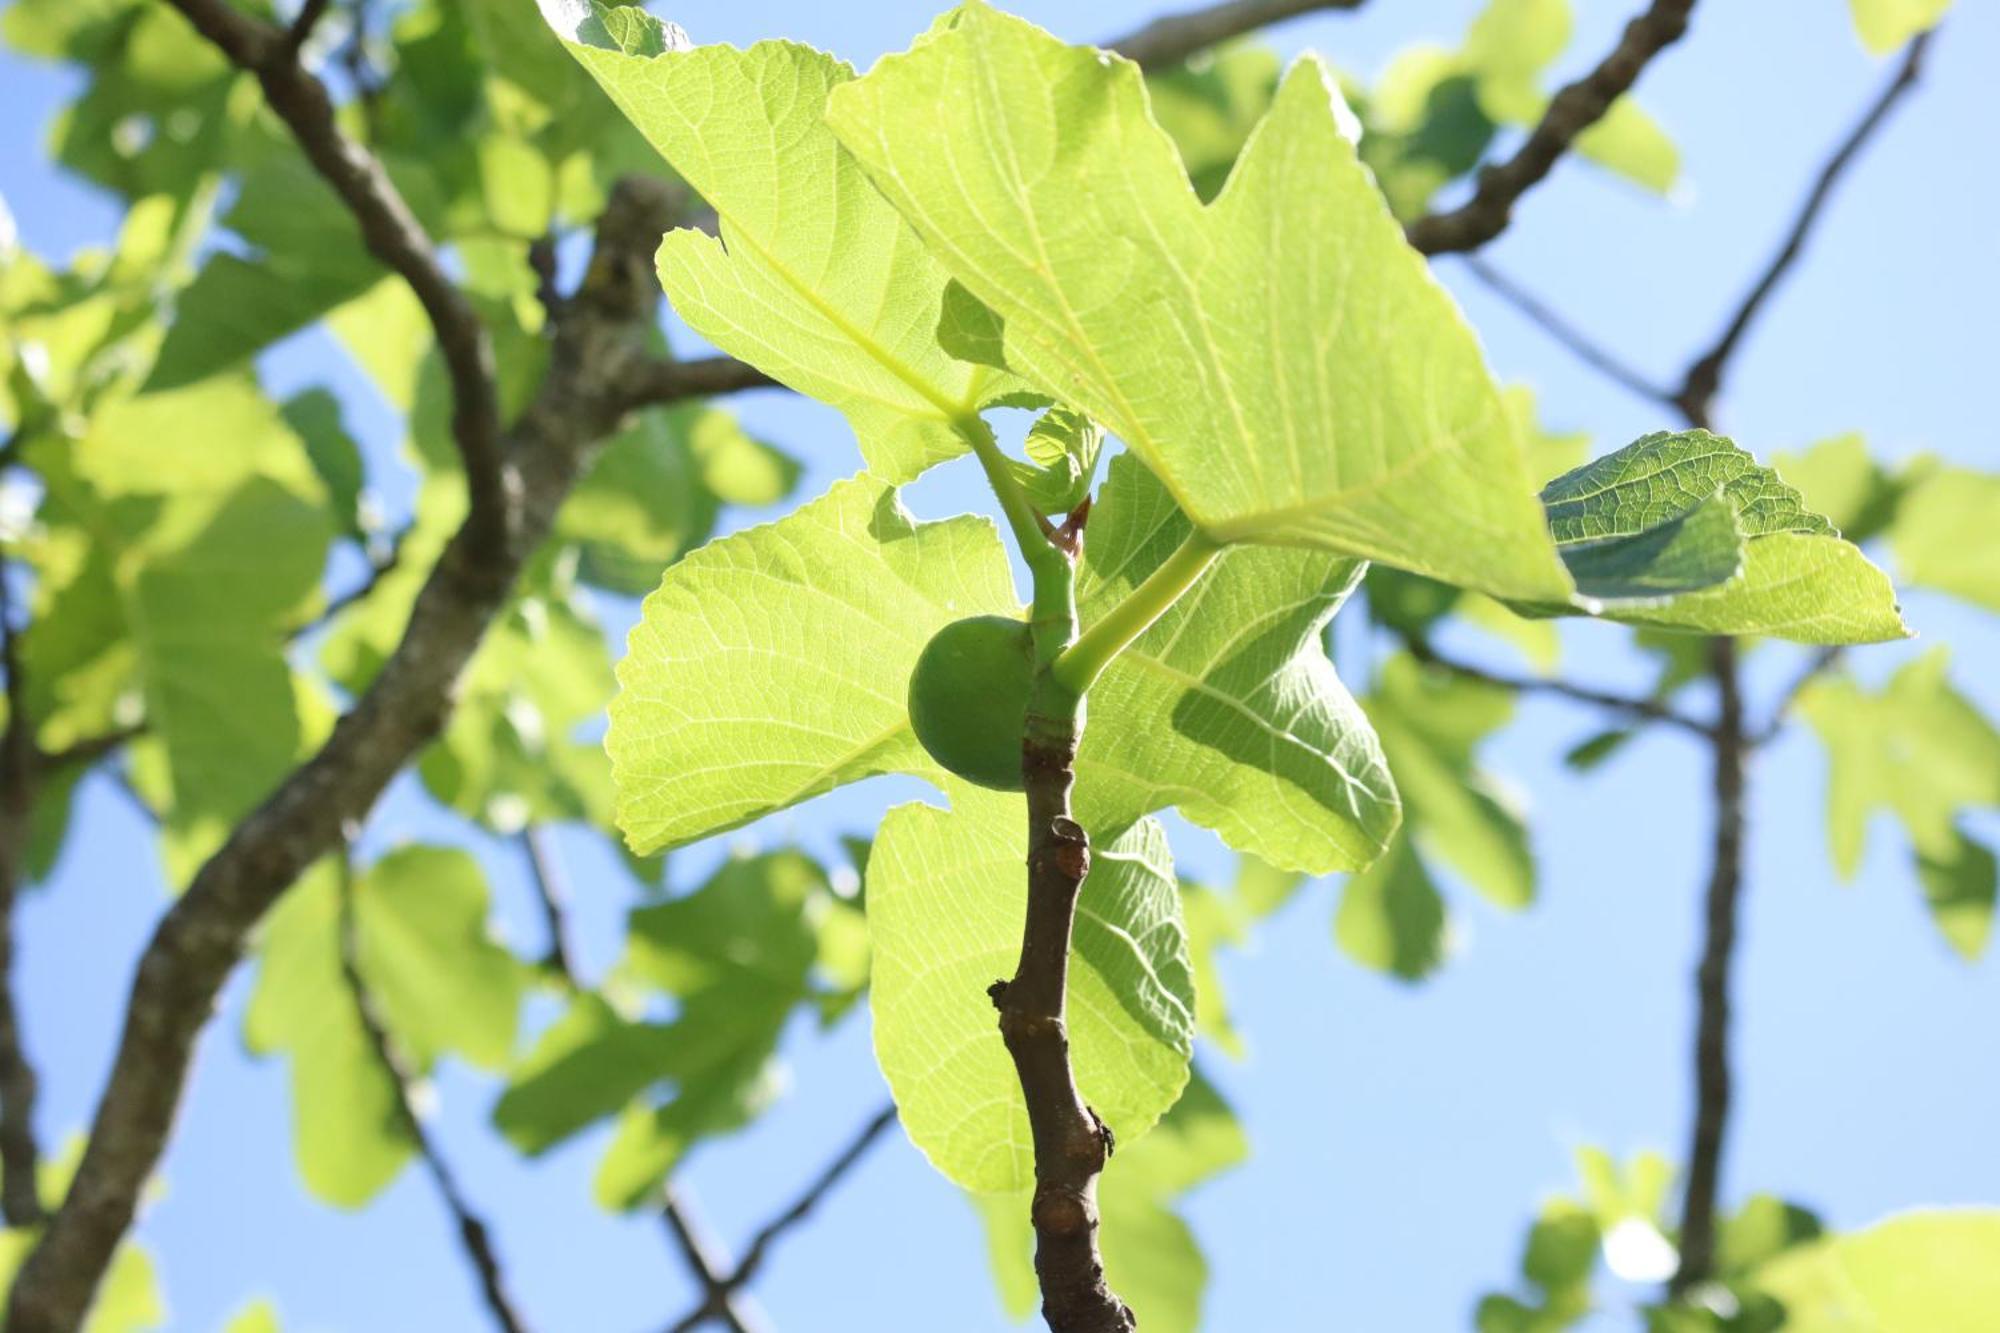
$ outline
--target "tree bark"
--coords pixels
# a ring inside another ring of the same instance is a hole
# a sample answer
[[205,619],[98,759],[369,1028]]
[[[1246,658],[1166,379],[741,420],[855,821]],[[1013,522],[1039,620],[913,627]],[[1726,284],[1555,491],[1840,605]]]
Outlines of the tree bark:
[[1024,727],[1023,774],[1028,816],[1027,899],[1021,952],[1015,976],[988,990],[999,1013],[1001,1034],[1018,1073],[1030,1122],[1036,1179],[1031,1208],[1044,1317],[1052,1333],[1133,1333],[1137,1319],[1105,1282],[1097,1240],[1099,1218],[1095,1186],[1115,1144],[1108,1128],[1085,1103],[1073,1079],[1065,1021],[1067,972],[1076,904],[1090,864],[1088,837],[1071,815],[1070,796],[1083,717],[1080,699],[1053,679],[1052,667],[1061,650],[1076,638],[1073,586],[1076,533],[1068,525],[1030,558],[1036,585],[1032,627],[1038,672]]

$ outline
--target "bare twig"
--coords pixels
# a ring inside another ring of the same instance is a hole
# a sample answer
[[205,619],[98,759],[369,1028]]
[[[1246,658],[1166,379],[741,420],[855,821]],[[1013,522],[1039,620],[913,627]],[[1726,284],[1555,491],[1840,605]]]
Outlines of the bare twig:
[[754,1235],[740,1263],[725,1277],[715,1276],[719,1269],[712,1255],[705,1252],[675,1201],[669,1200],[665,1214],[698,1273],[705,1274],[706,1291],[702,1302],[672,1326],[669,1333],[688,1333],[710,1319],[725,1316],[727,1298],[756,1279],[772,1247],[788,1232],[804,1221],[898,1119],[894,1105],[883,1107],[787,1207]]
[[568,887],[560,864],[546,841],[546,831],[531,823],[521,831],[520,840],[531,871],[530,877],[544,921],[549,944],[544,964],[560,975],[572,989],[581,989],[581,977],[567,923],[566,906],[569,899]]
[[1932,32],[1919,34],[1909,45],[1895,74],[1823,165],[1797,213],[1784,240],[1710,349],[1691,363],[1673,400],[1693,425],[1709,427],[1714,399],[1721,388],[1727,364],[1769,298],[1801,255],[1837,184],[1901,99],[1918,84]]
[[764,1226],[754,1235],[731,1279],[731,1287],[742,1287],[757,1276],[773,1245],[792,1229],[804,1221],[846,1175],[896,1122],[898,1113],[892,1103],[883,1107],[867,1122],[843,1150],[832,1159],[787,1208]]
[[1717,688],[1719,713],[1713,749],[1712,784],[1715,820],[1704,914],[1704,944],[1696,980],[1698,1016],[1694,1066],[1697,1111],[1691,1138],[1680,1231],[1680,1264],[1668,1287],[1670,1297],[1681,1297],[1708,1277],[1713,1265],[1716,1233],[1715,1211],[1725,1130],[1732,1096],[1728,1039],[1730,1016],[1730,970],[1736,937],[1743,873],[1746,743],[1740,678],[1735,640],[1721,637],[1710,642],[1710,670]]
[[32,823],[39,771],[5,564],[0,562],[0,669],[4,669],[7,712],[4,735],[0,735],[0,1214],[10,1228],[38,1225],[43,1216],[37,1176],[40,1154],[33,1123],[39,1081],[26,1053],[14,988],[15,909]]
[[342,975],[373,1055],[395,1089],[397,1117],[425,1165],[454,1221],[467,1257],[475,1271],[483,1297],[496,1325],[505,1333],[526,1333],[527,1327],[506,1287],[505,1278],[486,1222],[473,1210],[442,1151],[428,1132],[416,1107],[415,1092],[419,1078],[395,1043],[365,981],[360,962],[351,866],[342,863],[338,948]]
[[1746,743],[1753,748],[1762,748],[1772,743],[1782,732],[1796,703],[1814,681],[1837,665],[1844,654],[1842,646],[1825,646],[1815,650],[1801,669],[1774,702],[1769,716],[1763,726],[1747,737]]
[[695,1307],[674,1326],[675,1333],[700,1327],[711,1320],[720,1320],[732,1333],[762,1333],[766,1323],[746,1298],[734,1291],[730,1275],[731,1267],[727,1258],[698,1228],[685,1197],[669,1181],[663,1189],[662,1215],[675,1242],[703,1293]]
[[1515,692],[1548,694],[1651,722],[1663,723],[1705,738],[1714,735],[1713,726],[1680,712],[1665,700],[1646,696],[1622,694],[1553,677],[1523,676],[1496,671],[1444,657],[1424,639],[1405,637],[1407,648],[1415,659],[1464,678]]
[[1310,12],[1357,9],[1366,0],[1223,0],[1200,9],[1158,18],[1132,33],[1105,43],[1106,48],[1120,53],[1146,69],[1155,69],[1175,64],[1203,50],[1240,35]]
[[1654,403],[1672,405],[1673,391],[1655,383],[1603,347],[1536,296],[1473,253],[1463,257],[1466,268],[1484,285],[1586,364],[1638,397]]
[[637,177],[620,184],[598,226],[598,251],[582,287],[565,302],[544,382],[511,434],[522,483],[506,497],[516,511],[505,526],[510,538],[495,555],[471,522],[450,540],[416,599],[402,640],[354,708],[340,720],[326,744],[237,826],[166,913],[141,957],[116,1057],[73,1183],[8,1295],[8,1333],[75,1333],[166,1142],[199,1034],[253,927],[306,866],[340,847],[344,826],[362,821],[388,782],[442,726],[457,679],[488,625],[504,605],[516,574],[548,531],[574,480],[623,415],[624,378],[645,362],[659,290],[650,259],[670,216],[665,186]]
[[1558,90],[1528,138],[1509,159],[1481,170],[1473,197],[1457,208],[1416,219],[1405,230],[1411,245],[1426,254],[1475,250],[1498,236],[1508,225],[1514,205],[1549,173],[1584,131],[1596,124],[1635,83],[1650,61],[1684,34],[1695,0],[1653,0],[1648,9],[1627,24],[1616,46],[1590,73]]
[[[1715,1258],[1720,1171],[1733,1092],[1728,1041],[1731,1006],[1730,973],[1742,893],[1746,760],[1752,749],[1773,737],[1800,691],[1838,658],[1837,648],[1819,651],[1780,699],[1768,724],[1754,736],[1746,732],[1736,643],[1730,639],[1712,640],[1710,670],[1718,688],[1719,714],[1714,734],[1713,787],[1716,821],[1704,915],[1704,943],[1696,978],[1698,1011],[1695,1056],[1696,1106],[1680,1222],[1680,1263],[1668,1287],[1669,1298],[1683,1298],[1711,1276]],[[1911,43],[1897,72],[1821,169],[1796,216],[1788,236],[1710,350],[1693,361],[1673,401],[1690,425],[1707,428],[1728,362],[1756,316],[1800,255],[1836,184],[1903,95],[1916,84],[1931,34],[1923,33]]]
[[485,325],[444,271],[430,239],[378,160],[342,133],[325,84],[301,66],[290,32],[249,16],[223,0],[169,0],[183,15],[237,65],[255,74],[273,111],[285,122],[308,159],[353,213],[369,252],[408,283],[431,323],[452,387],[452,431],[466,470],[470,509],[465,538],[489,558],[508,543],[507,526],[517,507],[510,493],[519,485],[504,452],[493,352]]
[[[662,1211],[670,1232],[703,1293],[697,1322],[710,1318],[720,1319],[732,1333],[763,1333],[764,1322],[751,1301],[737,1293],[728,1276],[732,1264],[701,1232],[688,1204],[670,1180],[662,1186]],[[584,988],[576,962],[567,919],[567,880],[554,848],[547,843],[543,828],[530,824],[521,835],[535,893],[543,914],[548,941],[547,964],[571,994],[581,994]]]
[[386,578],[400,566],[413,525],[398,530],[391,539],[388,549],[371,558],[368,573],[362,581],[345,592],[329,598],[318,613],[290,631],[290,637],[298,638],[329,625],[347,610],[371,596]]

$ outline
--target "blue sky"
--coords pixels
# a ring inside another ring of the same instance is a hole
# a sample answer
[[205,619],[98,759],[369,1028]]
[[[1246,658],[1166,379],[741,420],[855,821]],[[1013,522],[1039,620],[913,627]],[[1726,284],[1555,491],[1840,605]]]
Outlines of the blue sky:
[[[1359,969],[1331,947],[1334,883],[1315,884],[1223,968],[1250,1055],[1206,1062],[1248,1126],[1254,1158],[1188,1204],[1212,1266],[1208,1328],[1424,1330],[1466,1328],[1478,1292],[1510,1281],[1537,1200],[1569,1185],[1576,1146],[1679,1151],[1690,1110],[1690,982],[1707,827],[1703,754],[1671,733],[1646,737],[1586,783],[1555,760],[1597,720],[1569,706],[1533,701],[1489,756],[1533,806],[1542,899],[1515,917],[1456,893],[1461,952],[1435,980],[1412,989]],[[1856,883],[1836,880],[1821,831],[1824,771],[1809,733],[1794,731],[1754,768],[1751,875],[1737,985],[1740,1092],[1725,1193],[1776,1190],[1851,1226],[1920,1202],[2000,1202],[1991,1127],[2000,1122],[2000,959],[1959,964],[1927,922],[1898,832],[1878,822]],[[1722,428],[1764,456],[1856,429],[1891,457],[1926,450],[2000,469],[1988,400],[2000,297],[1990,73],[2000,54],[2000,7],[1966,3],[1941,35],[1926,83],[1853,174],[1799,273],[1741,352],[1720,410]],[[1706,340],[1764,259],[1823,154],[1888,74],[1859,50],[1839,0],[1699,8],[1691,36],[1646,73],[1641,96],[1683,148],[1686,185],[1665,204],[1573,162],[1529,198],[1489,257],[1643,367],[1667,378]],[[157,1198],[139,1229],[163,1269],[176,1329],[212,1330],[251,1295],[271,1296],[289,1329],[478,1330],[485,1320],[428,1181],[414,1169],[363,1215],[340,1214],[306,1198],[291,1162],[285,1071],[241,1053],[239,976],[207,1037]],[[818,1332],[927,1326],[946,1309],[956,1330],[1005,1329],[972,1209],[899,1138],[877,1152],[771,1262],[756,1294],[780,1328]],[[495,1230],[525,1306],[542,1329],[642,1330],[672,1323],[692,1292],[656,1220],[606,1218],[587,1198],[601,1135],[524,1165],[485,1128],[492,1087],[448,1069],[438,1086],[440,1136]],[[56,882],[23,906],[21,967],[30,1047],[44,1071],[40,1130],[52,1141],[86,1123],[108,1060],[132,964],[167,893],[147,830],[105,781],[87,787]],[[738,1246],[883,1100],[860,1014],[829,1035],[792,1034],[789,1097],[751,1132],[701,1151],[686,1178],[712,1231]],[[58,255],[112,235],[115,210],[45,168],[40,129],[74,85],[68,74],[0,55],[0,186],[29,246]],[[1533,382],[1552,426],[1591,431],[1600,450],[1673,422],[1581,367],[1443,260],[1502,377]],[[928,23],[928,3],[738,3],[659,7],[703,42],[799,37],[866,64]],[[1477,0],[1437,0],[1294,22],[1277,39],[1367,73],[1409,39],[1454,39]],[[2000,712],[2000,624],[1921,594],[1907,603],[1919,644],[1857,653],[1857,670],[1877,679],[1915,651],[1948,645],[1961,687]],[[850,433],[834,414],[776,393],[743,399],[745,420],[808,462],[803,495],[860,466]],[[333,383],[388,467],[397,430],[325,340],[308,334],[267,359],[273,384]],[[610,962],[630,884],[586,839],[566,837],[587,964]],[[878,781],[752,828],[748,838],[827,846],[918,787]],[[1014,8],[1078,40],[1120,33],[1156,11],[1128,0],[1091,5],[1016,0]],[[465,836],[404,780],[373,818],[370,844]],[[1616,630],[1570,626],[1566,669],[1596,681],[1635,684],[1645,677]],[[537,930],[514,847],[478,841],[511,934],[531,949]],[[982,506],[975,475],[961,466],[920,485],[910,504],[925,516]],[[1585,0],[1569,66],[1595,59],[1633,5]],[[1175,843],[1190,874],[1221,874],[1229,862],[1208,837],[1181,825]],[[1795,667],[1793,649],[1752,655],[1752,696],[1761,706]],[[718,847],[682,857],[676,875],[696,876]],[[1616,1309],[1594,1326],[1632,1327]]]

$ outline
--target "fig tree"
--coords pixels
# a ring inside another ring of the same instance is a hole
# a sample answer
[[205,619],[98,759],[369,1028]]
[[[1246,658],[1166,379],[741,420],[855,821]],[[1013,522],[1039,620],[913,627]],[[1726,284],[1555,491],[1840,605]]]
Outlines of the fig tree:
[[949,771],[980,786],[1006,791],[1022,791],[1022,735],[1033,671],[1030,632],[1025,622],[995,614],[958,619],[939,630],[922,651],[909,680],[908,707],[914,732],[928,753]]

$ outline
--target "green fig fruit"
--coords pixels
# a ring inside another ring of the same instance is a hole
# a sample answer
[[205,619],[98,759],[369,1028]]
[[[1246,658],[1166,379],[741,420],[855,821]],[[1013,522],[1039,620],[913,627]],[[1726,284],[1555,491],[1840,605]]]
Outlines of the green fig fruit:
[[1023,791],[1022,758],[1023,727],[1033,673],[1030,631],[1023,621],[1002,616],[984,615],[958,620],[940,629],[923,650],[909,680],[908,707],[913,729],[927,752],[949,771],[980,786],[1003,791]]

